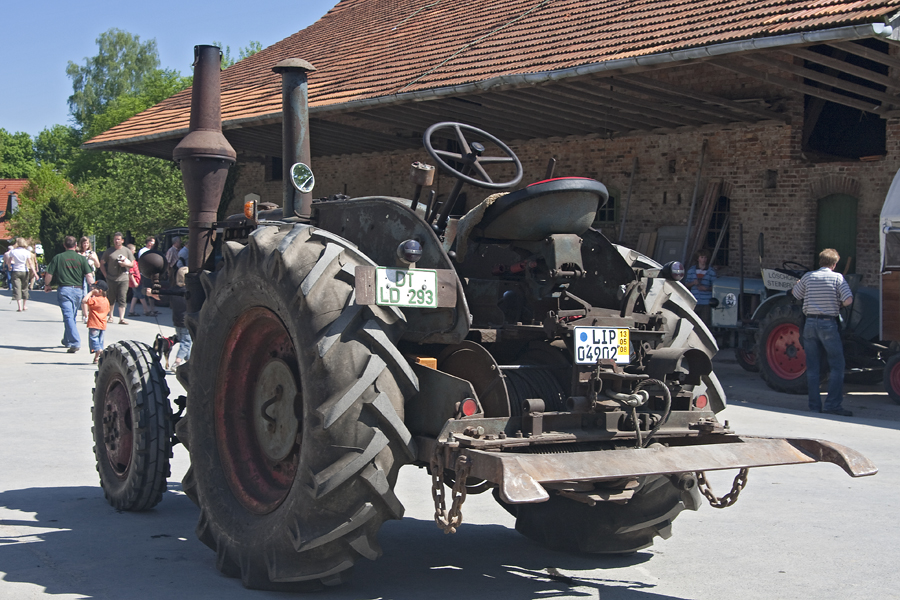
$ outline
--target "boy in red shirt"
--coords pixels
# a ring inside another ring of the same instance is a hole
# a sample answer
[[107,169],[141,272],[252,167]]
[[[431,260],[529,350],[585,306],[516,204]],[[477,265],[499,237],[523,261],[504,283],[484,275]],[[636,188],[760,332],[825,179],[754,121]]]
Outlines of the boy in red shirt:
[[92,285],[91,293],[82,301],[82,313],[87,316],[86,321],[89,331],[89,344],[90,352],[94,354],[93,364],[98,364],[100,354],[104,347],[104,336],[107,325],[107,316],[110,311],[110,305],[107,298],[108,284],[104,281],[98,281]]

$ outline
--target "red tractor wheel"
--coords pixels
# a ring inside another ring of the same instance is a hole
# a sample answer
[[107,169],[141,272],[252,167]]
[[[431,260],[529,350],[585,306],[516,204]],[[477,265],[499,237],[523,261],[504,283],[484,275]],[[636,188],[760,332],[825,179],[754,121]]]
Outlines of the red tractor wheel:
[[803,316],[799,306],[786,305],[773,309],[761,322],[755,351],[762,377],[771,388],[777,391],[794,394],[807,394],[806,363],[806,355],[801,342],[803,321]]
[[884,369],[883,380],[885,389],[891,399],[900,404],[900,354],[895,354],[888,359]]

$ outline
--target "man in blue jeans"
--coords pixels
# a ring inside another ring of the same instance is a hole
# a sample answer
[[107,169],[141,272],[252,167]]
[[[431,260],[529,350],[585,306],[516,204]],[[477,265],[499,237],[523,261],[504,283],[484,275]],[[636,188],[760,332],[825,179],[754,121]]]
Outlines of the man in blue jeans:
[[83,294],[82,284],[86,277],[89,285],[93,284],[93,272],[90,265],[85,257],[75,251],[77,240],[72,236],[66,236],[64,240],[65,251],[55,256],[47,268],[44,278],[44,292],[51,292],[51,283],[56,283],[58,291],[58,302],[61,308],[64,321],[64,336],[61,343],[67,347],[70,354],[80,350],[81,345],[76,316],[76,312],[81,305]]
[[[838,321],[840,307],[850,305],[853,300],[851,290],[842,275],[833,271],[840,257],[836,250],[828,248],[819,253],[820,269],[806,273],[795,285],[792,292],[795,297],[803,301],[803,311],[806,317],[803,335],[803,344],[806,356],[806,370],[808,386],[809,409],[814,412],[821,412],[843,416],[852,416],[852,412],[842,408],[844,368],[845,364]],[[827,356],[830,371],[826,398],[823,409],[820,391],[820,357],[823,349]]]

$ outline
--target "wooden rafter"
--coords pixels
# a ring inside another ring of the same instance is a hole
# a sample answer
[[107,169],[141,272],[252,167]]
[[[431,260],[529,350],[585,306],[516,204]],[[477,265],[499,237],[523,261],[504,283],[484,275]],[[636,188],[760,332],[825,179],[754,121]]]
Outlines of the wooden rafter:
[[585,82],[569,82],[564,87],[577,89],[581,93],[598,98],[602,102],[613,102],[616,107],[629,107],[633,110],[640,110],[644,114],[672,122],[674,127],[681,126],[698,126],[713,123],[726,122],[723,118],[712,117],[700,119],[684,111],[682,107],[674,106],[662,101],[662,98],[654,98],[650,101],[631,94],[626,94],[604,87],[608,84],[615,89],[615,83],[605,83],[600,86]]
[[614,78],[614,85],[653,96],[647,89],[665,93],[668,100],[679,103],[690,110],[708,113],[722,117],[731,122],[747,121],[747,113],[756,115],[757,119],[762,118],[769,120],[784,120],[784,116],[774,112],[752,106],[746,106],[740,103],[720,98],[710,94],[706,94],[682,88],[651,79],[633,75]]
[[[846,73],[888,88],[896,89],[900,90],[900,81],[862,67],[856,66],[835,57],[831,57],[807,50],[798,48],[796,49],[784,49],[781,52],[792,56]],[[846,54],[842,49],[836,51]]]
[[867,112],[879,114],[886,111],[880,104],[861,101],[797,81],[784,78],[774,74],[761,71],[740,65],[733,61],[714,59],[708,63],[747,76],[762,80],[781,87],[849,106]]
[[750,55],[743,57],[753,62],[770,66],[804,78],[822,83],[833,88],[841,89],[874,100],[878,100],[889,105],[900,103],[899,98],[871,88],[847,81],[834,76],[788,62],[768,59],[761,55]]

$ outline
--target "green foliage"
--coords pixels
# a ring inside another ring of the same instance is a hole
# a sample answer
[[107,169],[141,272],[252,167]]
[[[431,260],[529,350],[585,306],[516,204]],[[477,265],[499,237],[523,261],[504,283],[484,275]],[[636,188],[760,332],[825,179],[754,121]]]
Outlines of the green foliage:
[[31,137],[25,132],[10,133],[0,127],[0,179],[14,179],[30,177],[35,168],[34,157],[34,151],[32,147]]
[[14,237],[38,238],[40,223],[41,211],[51,198],[75,198],[75,188],[68,182],[64,176],[54,170],[50,164],[43,164],[36,167],[28,183],[22,190],[20,194],[19,208],[10,220],[10,228]]
[[80,137],[74,128],[62,125],[55,125],[42,131],[34,138],[34,156],[38,165],[50,165],[62,171],[66,170],[79,152]]
[[187,204],[180,171],[173,162],[151,157],[128,154],[108,154],[107,165],[111,175],[93,180],[89,194],[94,198],[90,218],[91,230],[104,236],[117,231],[129,231],[138,239],[146,235],[156,234],[165,229],[185,225],[188,217]]
[[182,77],[179,72],[174,70],[154,69],[146,74],[142,80],[139,89],[132,93],[123,94],[109,102],[106,108],[100,113],[93,117],[88,132],[88,137],[93,137],[115,126],[140,112],[185,89],[191,85],[192,77]]
[[159,61],[155,39],[141,43],[139,36],[113,28],[99,35],[96,41],[99,51],[97,55],[86,59],[82,66],[69,61],[66,71],[73,83],[73,93],[68,100],[70,111],[80,129],[84,131],[89,130],[94,117],[103,112],[111,102],[123,95],[139,93],[144,76],[159,67]]
[[[97,37],[98,54],[79,65],[69,62],[66,72],[74,83],[69,105],[76,127],[56,125],[41,132],[33,141],[25,134],[11,135],[0,129],[0,177],[29,177],[30,181],[21,194],[20,209],[10,222],[13,234],[31,238],[40,237],[50,253],[62,251],[62,240],[65,235],[79,236],[92,233],[103,237],[116,231],[129,231],[138,238],[172,227],[186,225],[187,207],[180,172],[171,161],[122,153],[87,151],[80,149],[82,143],[191,85],[192,77],[184,77],[176,70],[160,69],[155,40],[141,42],[138,36],[116,29],[111,29]],[[6,159],[6,148],[13,148],[10,160]],[[241,49],[242,57],[251,50]]]
[[62,196],[54,195],[40,208],[39,235],[45,251],[44,261],[50,261],[58,254],[64,251],[64,238],[69,235],[75,236],[76,240],[87,231],[83,215],[78,209],[78,199],[70,192]]
[[[249,46],[238,48],[238,58],[234,59],[230,53],[230,46],[224,46],[221,69],[225,69],[238,62],[261,51],[262,47],[261,43],[257,41],[250,41],[248,45]],[[214,41],[212,45],[223,48],[221,42]]]

